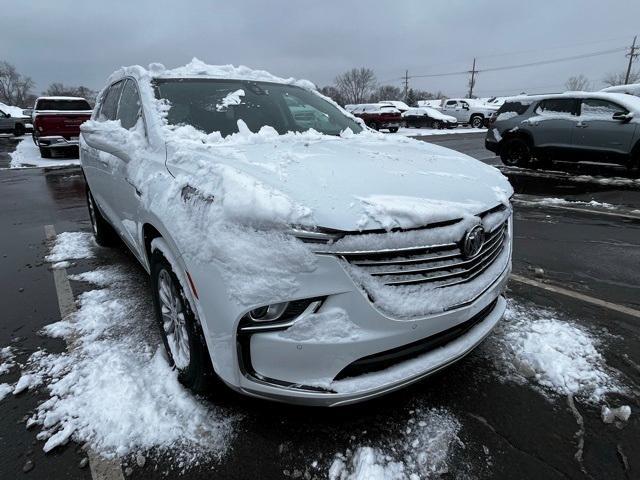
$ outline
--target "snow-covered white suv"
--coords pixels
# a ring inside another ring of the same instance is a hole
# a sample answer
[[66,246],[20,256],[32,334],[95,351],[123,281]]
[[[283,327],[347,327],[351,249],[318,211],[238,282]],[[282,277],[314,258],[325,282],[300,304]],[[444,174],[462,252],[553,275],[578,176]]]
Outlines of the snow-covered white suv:
[[480,102],[474,99],[447,99],[442,101],[442,112],[448,115],[455,117],[459,123],[468,124],[474,128],[483,128],[485,120],[498,110],[498,106],[492,106]]
[[[258,397],[312,405],[340,405],[370,398],[405,386],[462,358],[487,336],[506,310],[503,292],[511,266],[511,185],[497,170],[454,151],[403,137],[391,138],[364,128],[363,123],[320,95],[310,82],[287,80],[244,67],[208,66],[195,59],[189,65],[169,71],[159,64],[123,68],[112,75],[98,100],[91,120],[82,125],[81,162],[88,186],[87,201],[96,240],[101,245],[112,243],[116,233],[150,274],[157,322],[169,357],[184,384],[199,391],[216,375],[235,390]],[[300,118],[300,111],[315,113]]]

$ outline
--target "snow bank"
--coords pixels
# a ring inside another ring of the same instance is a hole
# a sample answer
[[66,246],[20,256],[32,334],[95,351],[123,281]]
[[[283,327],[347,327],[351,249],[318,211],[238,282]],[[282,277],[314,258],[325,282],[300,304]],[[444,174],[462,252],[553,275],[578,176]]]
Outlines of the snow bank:
[[612,209],[616,208],[615,206],[609,203],[602,202],[598,202],[594,200],[588,201],[590,202],[572,200],[568,200],[560,198],[548,197],[550,198],[543,198],[536,202],[545,205],[550,205],[573,206],[585,206]]
[[6,374],[16,365],[14,360],[15,356],[13,352],[13,347],[9,346],[0,349],[0,375]]
[[417,409],[410,412],[412,416],[405,424],[400,427],[400,431],[376,445],[363,445],[348,450],[344,453],[336,454],[328,472],[329,480],[413,480],[423,478],[436,478],[449,472],[449,462],[456,447],[464,447],[458,436],[461,426],[457,418],[445,409],[430,408],[425,410]]
[[234,418],[222,410],[196,398],[178,382],[177,375],[161,352],[160,340],[147,293],[146,281],[137,273],[117,266],[77,275],[76,279],[95,281],[109,287],[83,293],[79,298],[79,309],[69,321],[58,322],[46,327],[44,333],[64,338],[74,346],[69,353],[55,354],[36,352],[29,360],[25,374],[42,378],[50,395],[48,400],[39,405],[31,421],[43,428],[37,438],[45,441],[44,450],[49,451],[71,439],[81,443],[86,443],[103,456],[123,456],[151,449],[155,452],[174,454],[187,467],[203,458],[217,458],[225,452],[233,435]]
[[507,378],[523,382],[533,382],[544,390],[563,395],[572,395],[591,402],[599,402],[610,392],[622,393],[624,389],[617,378],[607,366],[604,358],[598,349],[601,343],[599,339],[585,328],[560,318],[556,312],[523,304],[510,300],[504,320],[499,325],[491,341],[497,347],[495,361],[498,368]]
[[41,158],[39,150],[30,137],[25,137],[18,145],[15,151],[9,153],[10,158],[11,157],[10,168],[35,167],[66,166],[64,165],[80,165],[80,159],[66,158],[55,158],[47,159]]
[[56,239],[49,255],[45,256],[45,261],[53,263],[60,262],[71,259],[82,259],[93,258],[95,255],[94,251],[96,247],[94,242],[92,233],[84,232],[63,232],[57,235]]
[[1,401],[10,394],[13,390],[13,386],[9,384],[4,383],[0,383],[0,401]]

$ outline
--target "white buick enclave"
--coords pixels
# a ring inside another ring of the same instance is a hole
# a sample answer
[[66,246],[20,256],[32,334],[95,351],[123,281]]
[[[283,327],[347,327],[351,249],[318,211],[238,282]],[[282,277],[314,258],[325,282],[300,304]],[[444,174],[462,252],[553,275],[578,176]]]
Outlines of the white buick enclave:
[[244,67],[210,66],[194,59],[190,64],[170,71],[159,64],[123,68],[112,75],[100,95],[91,120],[82,125],[81,162],[87,182],[87,200],[96,242],[106,246],[119,236],[150,274],[155,314],[167,352],[183,383],[198,392],[216,375],[235,390],[258,397],[311,405],[341,405],[371,398],[410,384],[464,357],[488,335],[506,310],[502,295],[511,267],[511,185],[497,170],[462,154],[423,142],[374,132],[321,94],[308,82],[280,78]]

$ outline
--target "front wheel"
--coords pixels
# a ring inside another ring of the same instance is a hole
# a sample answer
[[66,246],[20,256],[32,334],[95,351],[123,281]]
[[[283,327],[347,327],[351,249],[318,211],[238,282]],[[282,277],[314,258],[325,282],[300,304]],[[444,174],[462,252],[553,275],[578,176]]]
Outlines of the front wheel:
[[528,143],[524,140],[520,138],[512,138],[506,140],[500,151],[500,156],[503,163],[508,166],[527,167],[531,160],[531,149]]
[[434,121],[432,124],[432,128],[437,129],[442,129],[442,123],[439,121]]
[[159,250],[155,250],[151,257],[151,277],[152,293],[156,319],[170,364],[178,370],[178,379],[186,387],[197,393],[202,393],[210,390],[213,378],[213,368],[200,326],[171,264]]
[[390,133],[396,133],[398,131],[398,127],[390,127],[389,130]]
[[379,130],[379,126],[375,122],[371,122],[369,126],[374,130],[378,131]]
[[482,128],[483,126],[484,121],[482,116],[477,115],[472,117],[470,123],[472,128]]

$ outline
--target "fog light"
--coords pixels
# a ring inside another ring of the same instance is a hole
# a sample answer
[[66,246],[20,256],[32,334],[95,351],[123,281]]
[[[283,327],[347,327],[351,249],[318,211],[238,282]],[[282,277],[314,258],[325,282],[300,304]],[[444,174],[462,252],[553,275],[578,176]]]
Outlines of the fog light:
[[278,320],[286,310],[290,302],[285,302],[269,305],[263,306],[255,309],[249,312],[251,320],[259,322],[265,321],[269,321]]

